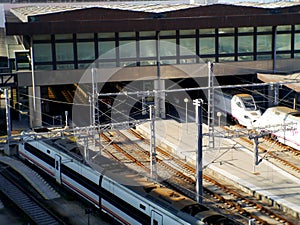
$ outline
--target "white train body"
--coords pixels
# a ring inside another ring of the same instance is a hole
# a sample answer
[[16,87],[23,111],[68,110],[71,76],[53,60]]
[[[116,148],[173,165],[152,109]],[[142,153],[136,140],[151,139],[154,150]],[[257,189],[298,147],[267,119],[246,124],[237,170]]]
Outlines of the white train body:
[[19,146],[19,155],[23,158],[34,164],[52,177],[60,184],[68,188],[88,201],[105,213],[109,215],[122,224],[141,225],[180,225],[223,224],[234,224],[233,222],[222,215],[213,211],[178,193],[152,182],[147,181],[146,178],[139,176],[131,170],[129,174],[121,165],[113,166],[116,162],[100,156],[101,158],[101,169],[96,170],[85,164],[81,158],[71,150],[67,153],[65,149],[61,149],[57,146],[52,144],[56,141],[54,140],[39,141],[33,140],[29,137],[24,136],[23,141]]
[[240,124],[248,128],[252,128],[254,122],[261,116],[261,112],[255,102],[254,97],[249,94],[239,94],[231,95],[223,93],[216,93],[215,96],[215,104],[216,110],[220,110],[221,112],[225,113],[230,116]]
[[276,137],[278,141],[284,144],[292,147],[296,149],[300,150],[300,112],[296,110],[287,107],[281,106],[273,107],[267,109],[261,117],[260,119],[255,122],[254,127],[259,130],[270,131]]

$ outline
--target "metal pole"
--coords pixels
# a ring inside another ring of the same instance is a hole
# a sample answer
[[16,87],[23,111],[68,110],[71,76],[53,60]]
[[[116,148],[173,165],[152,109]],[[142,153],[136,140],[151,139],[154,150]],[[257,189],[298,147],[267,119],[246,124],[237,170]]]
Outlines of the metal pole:
[[157,98],[158,104],[157,102],[158,107],[157,111],[157,115],[160,119],[161,115],[161,94],[160,89],[161,91],[161,86],[160,82],[161,82],[160,59],[160,33],[158,30],[156,33],[156,48],[157,60],[156,58],[157,64],[157,73],[158,87],[157,85],[158,92],[156,93],[157,97]]
[[8,88],[5,88],[4,90],[5,94],[5,98],[6,110],[6,114],[7,130],[7,141],[8,147],[9,147],[11,136],[11,125],[10,108],[10,104],[8,92]]
[[31,36],[31,45],[30,49],[31,59],[31,71],[32,85],[32,89],[33,111],[33,115],[30,115],[32,119],[32,124],[31,124],[34,128],[36,125],[36,107],[36,95],[35,78],[34,61],[33,42]]
[[68,111],[65,111],[65,126],[68,127]]
[[257,136],[253,138],[253,146],[254,150],[253,148],[254,153],[254,157],[253,168],[253,173],[257,172],[255,170],[255,169],[258,164],[258,147],[259,141],[258,143],[258,138]]
[[186,123],[188,122],[187,119],[188,121],[187,115],[188,117],[187,112],[187,103],[189,102],[188,98],[184,98],[185,106],[185,119]]
[[279,103],[279,86],[276,84],[275,83],[273,87],[274,89],[274,104],[276,107]]
[[192,101],[195,106],[196,116],[198,123],[197,122],[198,131],[198,135],[197,140],[198,148],[196,153],[197,157],[196,172],[196,189],[197,197],[196,195],[197,201],[197,202],[201,204],[203,200],[202,198],[203,192],[203,186],[202,179],[203,175],[202,166],[202,136],[203,138],[202,129],[202,108],[203,100],[201,99],[197,99]]
[[186,129],[186,133],[188,133],[188,114],[187,105],[189,101],[188,98],[184,98],[185,106],[185,117]]
[[150,140],[150,177],[156,180],[157,180],[157,174],[156,157],[156,151],[155,134],[155,125],[154,114],[155,116],[154,110],[154,106],[152,105],[149,106],[150,114],[150,129],[151,133]]
[[273,50],[272,48],[273,52],[273,73],[276,73],[277,55],[277,51],[276,48],[277,48],[276,44],[277,38],[277,26],[274,26],[273,29]]

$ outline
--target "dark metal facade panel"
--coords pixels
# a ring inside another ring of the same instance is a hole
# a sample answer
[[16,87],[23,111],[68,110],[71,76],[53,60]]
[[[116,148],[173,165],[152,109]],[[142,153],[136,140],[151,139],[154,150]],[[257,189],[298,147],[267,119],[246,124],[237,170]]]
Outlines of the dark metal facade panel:
[[95,7],[72,10],[54,13],[47,13],[30,17],[30,22],[18,22],[17,17],[13,18],[11,13],[7,13],[9,19],[6,23],[6,30],[8,35],[23,35],[46,34],[106,32],[143,31],[177,30],[188,29],[215,28],[250,26],[266,26],[287,25],[300,24],[300,6],[269,8],[229,5],[217,4],[216,5],[202,6],[191,8],[176,10],[171,10],[168,12],[158,13],[139,11],[135,11]]
[[62,12],[60,12],[49,14],[30,16],[30,20],[34,22],[38,22],[42,21],[46,22],[51,21],[96,21],[108,20],[138,18],[146,18],[151,17],[152,13],[139,12],[126,10],[110,9],[95,7],[91,8],[87,8],[81,9]]
[[296,14],[281,14],[269,15],[267,14],[251,16],[247,15],[221,16],[210,17],[176,18],[150,18],[128,19],[102,20],[103,21],[87,20],[61,21],[48,21],[25,23],[6,23],[6,31],[8,35],[24,35],[47,34],[77,33],[110,32],[142,31],[150,31],[190,29],[213,28],[235,27],[250,26],[265,26],[288,25],[300,24],[300,16],[297,12]]
[[221,4],[216,4],[212,5],[202,6],[199,7],[168,12],[164,14],[168,17],[188,17],[209,16],[213,16],[211,17],[218,16],[239,15],[263,14],[269,11],[269,9],[259,8],[253,7],[249,7]]

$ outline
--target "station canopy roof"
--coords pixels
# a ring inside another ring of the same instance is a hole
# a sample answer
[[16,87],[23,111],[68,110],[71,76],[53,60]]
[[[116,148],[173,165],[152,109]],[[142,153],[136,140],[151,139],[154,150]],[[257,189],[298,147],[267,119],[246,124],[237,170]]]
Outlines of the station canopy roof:
[[175,3],[161,1],[160,3],[128,2],[124,3],[120,2],[75,3],[69,4],[65,3],[37,4],[33,5],[29,4],[21,7],[13,7],[5,13],[6,21],[7,35],[14,35],[21,34],[25,35],[69,33],[106,32],[148,31],[196,29],[221,27],[260,26],[285,25],[300,24],[300,2],[253,3],[213,4],[208,5],[194,4]]
[[[283,2],[264,3],[250,2],[244,2],[228,4],[214,4],[210,5],[196,4],[172,3],[164,3],[163,1],[159,3],[128,2],[124,3],[120,2],[108,2],[94,4],[92,3],[86,4],[88,3],[61,4],[53,4],[53,3],[46,5],[45,4],[39,5],[31,5],[15,8],[11,10],[15,15],[17,15],[22,22],[28,22],[28,17],[33,16],[64,12],[92,8],[112,9],[117,10],[123,10],[135,12],[154,13],[165,13],[174,11],[185,10],[193,8],[212,8],[218,5],[223,5],[223,7],[237,7],[252,8],[271,9],[284,8],[296,6],[300,6],[300,2]],[[198,14],[200,15],[204,13]]]
[[287,75],[269,74],[264,74],[258,73],[257,76],[258,79],[266,83],[280,83],[293,90],[297,92],[300,92],[300,73],[296,73]]

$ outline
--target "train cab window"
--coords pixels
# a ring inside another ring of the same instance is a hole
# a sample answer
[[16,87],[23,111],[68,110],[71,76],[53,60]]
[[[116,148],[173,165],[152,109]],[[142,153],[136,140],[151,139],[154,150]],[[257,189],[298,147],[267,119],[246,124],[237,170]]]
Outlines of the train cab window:
[[158,225],[158,221],[155,220],[154,219],[152,224],[154,225]]
[[146,206],[145,206],[141,204],[140,203],[140,208],[144,210],[146,209]]

